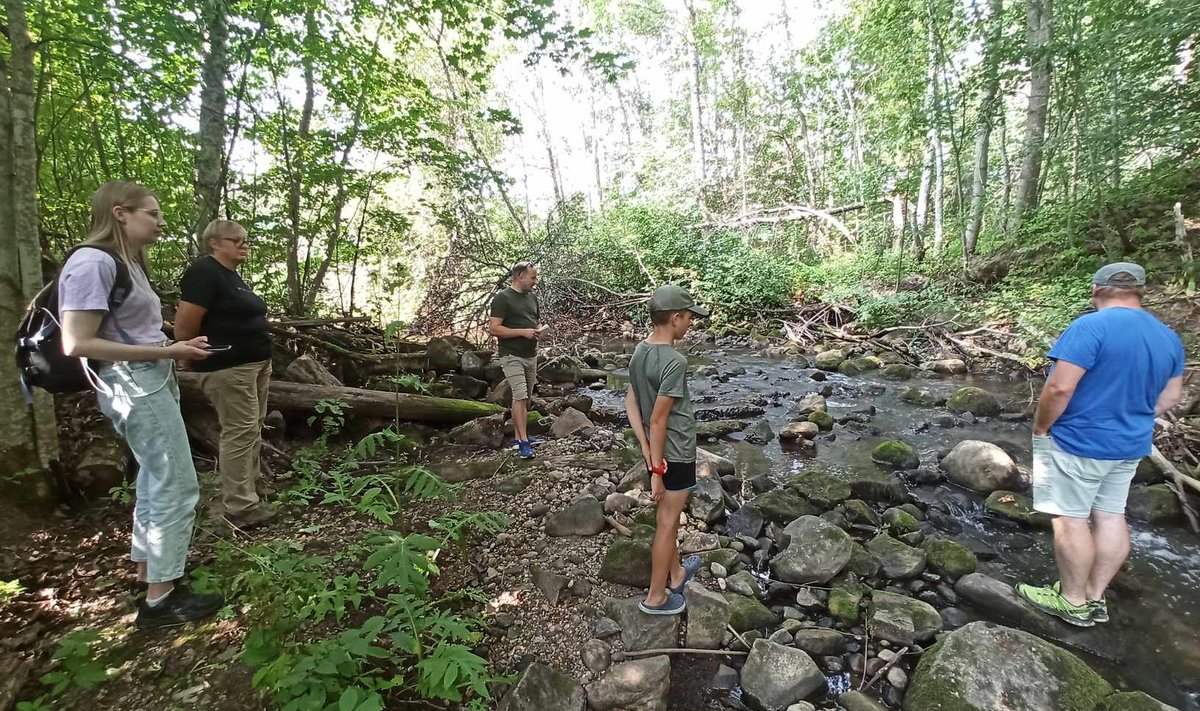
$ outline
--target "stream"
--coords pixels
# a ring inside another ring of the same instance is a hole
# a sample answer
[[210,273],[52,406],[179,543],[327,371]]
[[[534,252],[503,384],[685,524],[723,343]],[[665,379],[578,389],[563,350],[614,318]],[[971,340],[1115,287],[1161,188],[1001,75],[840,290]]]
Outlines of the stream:
[[[871,449],[883,439],[900,438],[918,449],[922,471],[937,468],[938,454],[967,439],[990,441],[1006,449],[1023,469],[1030,467],[1030,420],[1017,414],[995,418],[954,417],[943,407],[919,407],[900,400],[899,395],[907,386],[921,386],[946,397],[967,384],[989,390],[1018,413],[1036,400],[1042,383],[1025,378],[996,376],[919,377],[903,382],[884,380],[876,370],[852,377],[830,372],[824,382],[815,382],[803,360],[699,344],[691,348],[690,364],[716,367],[716,377],[689,376],[689,387],[697,408],[756,401],[765,406],[765,416],[776,433],[790,420],[789,414],[798,397],[830,386],[827,407],[834,419],[873,406],[875,412],[864,422],[848,422],[818,436],[815,457],[783,447],[777,438],[762,446],[724,438],[716,441],[701,439],[701,446],[736,462],[738,476],[744,480],[766,473],[780,483],[806,468],[819,467],[829,472],[877,473],[883,481],[893,475],[870,460]],[[1128,562],[1110,594],[1113,622],[1082,632],[1093,637],[1087,650],[1072,648],[1118,688],[1139,689],[1184,711],[1200,711],[1200,641],[1196,631],[1200,614],[1200,540],[1182,526],[1163,527],[1132,522],[1132,551]],[[918,500],[952,512],[960,531],[939,531],[977,552],[981,572],[1009,583],[1024,581],[1046,583],[1057,578],[1050,531],[1025,527],[990,514],[983,507],[984,496],[949,483],[919,484],[907,481],[908,491]],[[605,390],[581,389],[594,399],[596,409],[622,414],[626,369],[612,369]],[[600,345],[604,351],[632,352],[632,342],[608,342]],[[974,618],[985,618],[964,603],[961,608]],[[694,679],[699,686],[707,685],[707,677]]]

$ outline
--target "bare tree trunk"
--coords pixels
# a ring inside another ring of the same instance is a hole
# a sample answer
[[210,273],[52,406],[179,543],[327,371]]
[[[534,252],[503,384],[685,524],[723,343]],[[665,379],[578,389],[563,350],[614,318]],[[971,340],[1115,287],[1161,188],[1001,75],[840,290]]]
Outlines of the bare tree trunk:
[[[15,332],[26,305],[42,286],[41,252],[38,232],[34,63],[35,48],[30,37],[24,0],[5,0],[9,53],[0,55],[0,331],[8,335]],[[44,470],[57,454],[57,432],[52,399],[43,392],[37,395],[32,406],[27,405],[19,384],[14,359],[0,359],[0,401],[4,414],[0,419],[0,474],[13,475],[32,470]],[[51,492],[47,477],[37,474],[16,478],[14,495],[21,500],[48,500]],[[10,479],[0,476],[0,484]]]
[[685,5],[688,13],[691,44],[692,76],[690,101],[692,130],[693,172],[698,185],[702,189],[707,177],[706,154],[703,125],[702,93],[702,67],[698,42],[696,11],[692,0],[685,0]]
[[915,212],[914,232],[921,232],[927,227],[929,198],[932,177],[934,153],[932,142],[928,142],[925,147]]
[[[289,147],[284,127],[283,152],[288,175],[288,215],[289,225],[287,267],[288,310],[291,315],[300,316],[304,311],[304,294],[299,255],[300,241],[303,230],[300,210],[301,196],[301,186],[308,150],[315,95],[315,73],[312,59],[305,54],[302,61],[305,86],[304,101],[296,137],[296,145]],[[314,11],[310,8],[306,12],[305,18],[308,35],[315,38],[318,32]],[[281,125],[285,126],[286,115],[281,115]],[[281,110],[284,103],[280,95]]]
[[988,30],[985,41],[983,63],[983,85],[977,117],[972,194],[970,213],[963,241],[964,257],[974,254],[981,227],[986,195],[990,134],[996,109],[999,86],[999,57],[1002,26],[1002,10],[1003,0],[989,0]]
[[197,211],[194,228],[194,253],[199,251],[202,232],[209,222],[218,218],[224,157],[227,97],[225,83],[228,62],[227,51],[227,8],[225,0],[202,0],[202,22],[207,31],[207,50],[203,61],[195,192]]
[[1026,14],[1030,71],[1030,93],[1026,117],[1026,132],[1023,146],[1021,171],[1017,186],[1016,198],[1007,228],[1009,234],[1015,234],[1025,213],[1036,208],[1043,152],[1046,122],[1050,98],[1052,65],[1051,42],[1052,9],[1050,0],[1027,0],[1027,10]]

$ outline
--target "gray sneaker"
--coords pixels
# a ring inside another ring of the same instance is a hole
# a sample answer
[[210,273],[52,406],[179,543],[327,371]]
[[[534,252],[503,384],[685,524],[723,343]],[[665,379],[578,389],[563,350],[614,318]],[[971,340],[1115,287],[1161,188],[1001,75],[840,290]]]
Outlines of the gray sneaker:
[[646,614],[667,616],[680,614],[686,610],[686,602],[683,595],[678,593],[669,592],[665,601],[660,605],[648,605],[645,599],[639,604],[639,609]]

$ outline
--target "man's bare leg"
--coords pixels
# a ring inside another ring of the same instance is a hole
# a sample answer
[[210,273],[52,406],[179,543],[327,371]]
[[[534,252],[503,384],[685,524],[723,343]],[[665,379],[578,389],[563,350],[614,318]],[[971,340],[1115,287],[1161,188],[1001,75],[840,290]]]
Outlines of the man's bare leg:
[[1094,559],[1086,587],[1086,596],[1088,600],[1102,600],[1110,582],[1126,561],[1130,550],[1130,537],[1125,515],[1092,510],[1093,523],[1091,532],[1094,545]]
[[527,434],[528,412],[528,399],[514,400],[512,404],[512,414],[515,437],[518,441],[526,441],[528,438]]
[[678,559],[677,536],[680,512],[685,508],[690,492],[686,491],[666,491],[657,506],[656,530],[652,548],[652,572],[649,592],[646,599],[646,604],[652,606],[662,605],[666,600],[668,580],[682,581],[684,573]]
[[1062,596],[1073,605],[1082,605],[1087,601],[1086,590],[1095,557],[1095,549],[1088,520],[1063,516],[1054,516],[1053,523],[1056,555],[1060,576]]

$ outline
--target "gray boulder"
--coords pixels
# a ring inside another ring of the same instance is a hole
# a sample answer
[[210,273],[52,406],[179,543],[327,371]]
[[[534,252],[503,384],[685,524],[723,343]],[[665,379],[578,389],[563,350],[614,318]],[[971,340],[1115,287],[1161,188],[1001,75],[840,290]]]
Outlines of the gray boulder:
[[822,584],[829,581],[845,568],[851,557],[852,541],[845,531],[817,516],[802,516],[787,526],[783,531],[787,547],[772,559],[770,566],[776,577],[785,582]]
[[1149,486],[1131,488],[1129,492],[1127,504],[1127,511],[1130,518],[1136,520],[1154,524],[1165,523],[1174,523],[1181,519],[1182,511],[1179,500],[1174,491],[1165,484],[1156,484]]
[[451,440],[459,444],[481,447],[491,449],[498,449],[503,445],[505,437],[504,429],[505,413],[496,414],[474,419],[456,427],[450,433]]
[[591,639],[582,646],[580,650],[581,658],[587,668],[594,673],[601,673],[608,669],[611,664],[611,650],[608,644],[599,639]]
[[1002,410],[1001,404],[996,396],[979,388],[969,386],[961,388],[947,399],[947,406],[950,411],[960,413],[968,412],[975,416],[992,417],[999,415]]
[[541,590],[551,604],[556,605],[564,592],[570,585],[570,579],[562,575],[546,570],[539,565],[535,564],[530,566],[531,577],[535,587]]
[[690,581],[685,588],[684,593],[688,608],[687,613],[688,619],[686,642],[687,648],[704,649],[719,649],[730,618],[730,606],[723,595],[709,590],[696,581]]
[[904,645],[927,642],[942,630],[943,623],[939,612],[928,603],[902,595],[881,591],[873,591],[867,614],[867,629],[873,637],[887,640],[895,644]]
[[585,711],[587,698],[583,689],[574,678],[543,664],[534,662],[521,673],[512,689],[500,701],[496,711],[545,711],[549,709],[561,709],[565,711]]
[[[670,689],[670,661],[668,656],[660,655],[627,662],[614,666],[601,678],[587,687],[587,701],[593,711],[666,711],[668,694]],[[546,711],[554,707],[546,707]]]
[[606,615],[616,621],[621,629],[621,639],[626,651],[639,651],[649,649],[665,649],[678,647],[678,633],[681,619],[679,615],[649,615],[639,610],[639,604],[645,596],[639,595],[634,597],[625,599],[607,598],[603,604],[603,609]]
[[457,371],[461,364],[461,352],[452,342],[444,338],[434,338],[429,341],[426,351],[429,368],[439,373],[445,373]]
[[943,399],[928,389],[919,387],[908,387],[900,395],[901,400],[908,403],[924,407],[932,407],[942,403]]
[[547,383],[560,383],[575,384],[580,380],[581,372],[587,367],[580,360],[568,355],[560,355],[540,364],[538,368],[538,379]]
[[718,480],[711,478],[697,478],[697,488],[691,492],[688,503],[688,512],[690,516],[710,524],[720,521],[725,515],[725,502],[724,493]]
[[948,375],[960,375],[968,372],[968,368],[965,362],[960,359],[954,358],[945,359],[930,361],[923,364],[922,368],[939,374]]
[[606,524],[603,508],[599,501],[589,495],[581,495],[564,509],[546,518],[545,525],[546,534],[552,536],[569,536],[574,535],[589,536],[598,534],[606,529]]
[[1091,711],[1114,690],[1109,684],[1074,655],[1031,634],[987,622],[974,622],[946,635],[937,645],[923,656],[909,684],[904,703],[905,711],[938,711],[948,709],[960,711]]
[[554,437],[561,438],[567,437],[577,432],[587,429],[592,428],[594,425],[585,414],[573,408],[567,408],[563,413],[555,417],[553,425],[551,427],[551,433]]
[[846,360],[846,356],[845,352],[835,349],[831,349],[819,353],[815,356],[814,363],[818,369],[826,371],[837,371],[842,362]]
[[751,444],[764,445],[775,439],[776,436],[769,422],[765,418],[757,420],[745,433],[745,441]]
[[810,393],[801,397],[797,404],[796,409],[791,412],[794,417],[804,417],[816,411],[827,411],[827,405],[826,398],[817,393]]
[[962,486],[986,494],[999,489],[1016,490],[1022,486],[1021,475],[1013,459],[1001,448],[994,444],[975,440],[965,440],[958,443],[940,463],[951,480]]
[[742,686],[746,696],[752,704],[763,711],[785,711],[789,706],[810,696],[825,686],[825,677],[816,664],[806,652],[758,638],[754,643],[742,672]]
[[762,531],[765,521],[764,517],[758,507],[751,504],[743,506],[729,516],[726,521],[727,532],[732,536],[745,535],[756,539]]
[[887,711],[887,707],[860,691],[854,690],[843,693],[838,698],[838,703],[847,711]]
[[794,631],[793,638],[793,645],[813,656],[822,656],[839,655],[845,651],[847,640],[842,634],[832,629],[820,628],[799,628]]
[[599,577],[608,582],[642,588],[648,588],[651,574],[651,541],[636,538],[631,540],[618,538],[609,546],[599,572]]
[[880,533],[866,544],[867,551],[879,561],[884,576],[891,579],[903,579],[915,577],[924,571],[926,564],[926,555],[924,551],[907,545],[884,533]]

